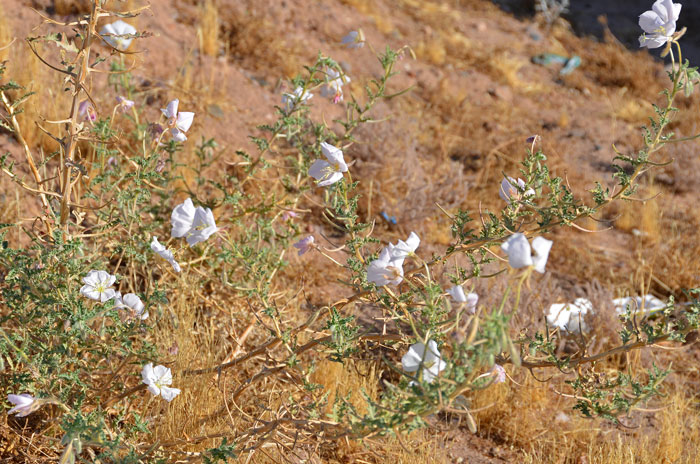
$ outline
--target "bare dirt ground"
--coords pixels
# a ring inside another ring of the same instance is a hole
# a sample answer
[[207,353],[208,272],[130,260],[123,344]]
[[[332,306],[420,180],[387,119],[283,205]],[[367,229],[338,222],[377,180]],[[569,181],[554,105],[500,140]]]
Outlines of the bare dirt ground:
[[[564,22],[549,27],[532,16],[515,17],[488,1],[356,0],[218,0],[218,51],[213,57],[202,54],[202,7],[197,0],[151,0],[149,9],[131,23],[154,36],[135,43],[126,62],[134,61],[139,103],[147,105],[154,120],[166,101],[179,96],[182,107],[197,112],[190,138],[215,137],[224,151],[253,148],[248,138],[260,123],[272,122],[282,92],[289,90],[288,80],[321,51],[335,58],[352,78],[351,89],[360,92],[359,83],[381,70],[368,47],[348,51],[338,43],[347,32],[361,27],[373,47],[410,45],[417,57],[402,60],[393,90],[412,87],[408,95],[378,106],[376,116],[390,119],[360,133],[362,141],[350,155],[365,189],[373,185],[372,204],[362,204],[363,214],[376,221],[387,239],[403,238],[413,229],[424,238],[426,253],[450,243],[447,223],[434,202],[447,209],[495,210],[501,206],[496,187],[504,172],[515,176],[529,136],[539,134],[553,172],[565,176],[574,192],[584,197],[598,179],[612,187],[610,162],[615,155],[613,145],[624,153],[641,148],[640,131],[667,80],[662,65],[643,51],[629,51],[608,35],[600,42],[577,36],[574,31],[593,32],[588,25],[575,21],[573,30]],[[612,312],[611,298],[622,292],[638,294],[644,281],[657,296],[680,295],[680,288],[696,286],[700,278],[698,262],[700,213],[696,206],[700,183],[700,146],[695,141],[666,147],[659,155],[674,162],[646,180],[638,198],[652,200],[610,209],[600,221],[580,225],[598,231],[594,236],[575,230],[555,231],[546,290],[529,293],[533,321],[547,302],[569,301],[578,296],[597,298],[601,313]],[[504,411],[483,418],[483,428],[475,438],[454,417],[435,417],[439,445],[451,462],[488,463],[524,462],[524,453],[531,452],[523,437],[499,427]],[[58,20],[72,17],[49,0],[3,0],[0,10],[15,38],[27,37],[42,20],[35,10]],[[698,349],[692,347],[679,353],[645,355],[640,361],[676,361],[683,374],[671,377],[671,384],[697,393],[700,377],[688,357],[697,365]],[[541,393],[541,408],[529,417],[534,431],[546,430],[558,416],[560,428],[575,431],[574,422],[556,415],[568,405],[552,393]],[[306,272],[314,303],[324,304],[336,295],[337,288],[321,285],[326,265],[296,260],[292,269]],[[699,97],[680,98],[681,117],[671,125],[678,138],[697,133]],[[559,76],[559,68],[533,64],[531,57],[546,52],[581,56],[582,65],[568,76]],[[40,115],[48,110],[46,86],[34,75],[22,82],[40,92],[30,103]],[[343,108],[318,98],[314,99],[314,115],[330,122]],[[637,431],[616,430],[623,435],[653,433],[661,425],[645,415],[636,415]],[[631,1],[617,6],[634,22],[648,2]],[[106,80],[95,77],[92,92],[105,102],[108,97]],[[0,151],[18,152],[14,139],[0,132]],[[308,227],[332,235],[315,212]],[[378,216],[383,211],[398,218],[398,226],[391,227]],[[557,462],[593,462],[591,453]],[[626,25],[620,36],[626,44],[635,31]],[[503,390],[503,401],[527,401]],[[9,75],[20,69],[10,60]],[[37,136],[34,143],[51,144]],[[693,16],[682,17],[690,27]],[[697,56],[694,44],[688,56]],[[32,205],[20,214],[30,214]]]

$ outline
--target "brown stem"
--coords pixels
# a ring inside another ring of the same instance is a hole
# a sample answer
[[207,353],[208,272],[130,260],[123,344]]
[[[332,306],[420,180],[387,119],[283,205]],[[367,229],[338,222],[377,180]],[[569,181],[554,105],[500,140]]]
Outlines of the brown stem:
[[67,223],[70,211],[70,200],[72,185],[70,179],[71,167],[65,165],[65,161],[72,161],[74,156],[78,140],[80,125],[78,122],[80,93],[84,88],[85,82],[90,69],[89,62],[90,50],[98,17],[98,4],[99,0],[93,0],[91,10],[90,19],[85,30],[85,37],[80,54],[82,57],[82,62],[77,74],[73,79],[73,97],[70,116],[69,131],[67,145],[64,149],[65,153],[64,163],[61,167],[62,171],[62,176],[61,183],[63,191],[62,196],[60,218],[60,223],[67,232],[68,227]]

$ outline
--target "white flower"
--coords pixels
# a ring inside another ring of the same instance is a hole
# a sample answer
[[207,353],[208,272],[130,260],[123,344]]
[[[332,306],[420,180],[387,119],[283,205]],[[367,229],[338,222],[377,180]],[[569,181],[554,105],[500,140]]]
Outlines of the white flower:
[[327,160],[318,159],[309,168],[309,174],[317,180],[319,186],[324,187],[337,182],[342,179],[343,173],[348,171],[348,167],[344,160],[342,150],[325,142],[321,142],[321,151]]
[[459,284],[450,288],[447,292],[456,302],[461,303],[465,303],[466,310],[471,314],[474,314],[479,297],[476,293],[470,293],[465,295],[463,288]]
[[171,215],[171,236],[176,238],[185,237],[189,246],[205,241],[213,234],[218,231],[213,214],[211,209],[199,206],[195,208],[190,198],[187,198],[183,203],[175,207]]
[[116,280],[116,277],[104,271],[91,270],[83,279],[84,286],[80,288],[80,293],[84,296],[91,299],[99,301],[103,303],[114,297],[116,293],[111,287]]
[[510,266],[516,269],[531,266],[533,263],[531,253],[531,249],[526,237],[521,233],[517,233],[510,236],[501,246],[501,248],[508,256]]
[[144,311],[145,306],[139,297],[133,293],[129,293],[122,296],[120,292],[116,292],[115,299],[115,308],[129,309],[132,317],[144,320],[149,317],[148,311]]
[[378,286],[382,286],[390,284],[397,285],[401,283],[403,279],[403,272],[402,263],[391,260],[390,250],[388,248],[384,248],[377,259],[370,263],[367,270],[367,280],[374,283]]
[[153,236],[152,241],[150,246],[152,250],[164,259],[170,263],[173,268],[175,272],[180,272],[181,268],[179,264],[175,259],[172,251],[168,249],[163,245],[159,243],[157,237]]
[[615,307],[615,311],[620,315],[627,313],[627,309],[629,306],[631,314],[638,313],[642,313],[647,314],[655,312],[666,307],[665,303],[657,298],[650,294],[634,297],[628,297],[613,299],[613,304]]
[[502,366],[498,364],[494,364],[492,368],[491,373],[494,377],[494,382],[495,384],[504,383],[506,379],[506,374],[505,370]]
[[410,346],[409,351],[402,358],[402,366],[405,371],[410,372],[417,372],[421,367],[423,368],[422,375],[423,380],[429,383],[433,381],[446,366],[446,362],[442,360],[435,341],[429,339],[427,349],[424,343],[417,343]]
[[298,103],[305,103],[314,96],[308,90],[304,91],[304,87],[298,86],[293,92],[289,93],[283,93],[282,98],[282,103],[285,107],[286,111],[289,112],[295,108]]
[[584,320],[584,315],[593,310],[593,305],[587,298],[577,298],[573,303],[563,304],[555,304],[551,305],[547,316],[547,320],[550,325],[564,331],[571,333],[587,332],[588,328]]
[[[516,269],[524,267],[533,266],[536,271],[540,273],[544,273],[547,260],[553,242],[542,237],[536,237],[532,243],[532,250],[525,236],[521,233],[517,233],[512,235],[501,245],[501,249],[508,255],[510,266]],[[534,249],[535,255],[531,255]]]
[[406,241],[399,240],[397,245],[389,244],[388,248],[390,252],[391,260],[395,262],[397,265],[402,266],[404,259],[413,254],[420,244],[420,239],[415,232],[411,232]]
[[185,201],[174,208],[171,215],[171,236],[177,238],[186,236],[192,228],[193,223],[196,210],[190,198],[187,198]]
[[118,20],[113,23],[105,25],[101,30],[100,33],[106,41],[113,47],[119,50],[125,50],[129,48],[129,46],[133,39],[134,38],[126,37],[137,33],[137,30],[131,25],[121,20]]
[[172,384],[172,377],[171,370],[162,365],[158,365],[154,368],[152,363],[148,363],[142,370],[142,375],[143,383],[147,385],[149,390],[152,394],[157,396],[160,395],[168,402],[172,401],[177,395],[181,393],[180,389],[168,387]]
[[674,3],[670,0],[657,0],[653,5],[651,10],[644,12],[639,18],[639,26],[645,31],[639,38],[640,47],[646,47],[650,49],[661,47],[668,42],[676,31],[676,25],[682,6],[680,3]]
[[298,255],[300,256],[314,248],[315,248],[314,242],[315,240],[314,236],[308,236],[300,240],[296,243],[292,245],[299,250]]
[[29,394],[24,393],[19,395],[12,394],[8,394],[8,401],[15,405],[13,408],[8,411],[8,414],[16,414],[17,417],[25,417],[38,409],[39,409],[40,403],[35,401],[37,400]]
[[511,177],[508,177],[503,179],[500,186],[499,195],[505,202],[510,203],[516,200],[523,199],[527,197],[535,195],[535,191],[532,189],[525,190],[525,182],[519,178],[517,180]]
[[179,99],[175,99],[168,103],[167,107],[161,110],[163,114],[167,119],[167,124],[171,131],[173,139],[178,142],[183,142],[188,139],[185,134],[192,125],[195,112],[178,112]]
[[341,44],[346,46],[351,49],[363,48],[365,40],[362,30],[354,31],[351,31],[342,39]]
[[535,237],[532,242],[532,248],[535,253],[532,258],[534,266],[535,271],[541,273],[545,273],[545,268],[548,258],[549,253],[554,242],[546,239],[542,237]]
[[343,85],[350,82],[350,78],[343,73],[342,76],[338,70],[331,68],[326,68],[326,83],[321,88],[321,94],[323,97],[332,98],[334,103],[337,103],[343,100],[343,93],[342,89]]
[[192,246],[196,244],[207,240],[210,236],[218,231],[213,214],[210,208],[204,208],[200,206],[196,208],[191,230],[188,234],[186,239],[189,246]]

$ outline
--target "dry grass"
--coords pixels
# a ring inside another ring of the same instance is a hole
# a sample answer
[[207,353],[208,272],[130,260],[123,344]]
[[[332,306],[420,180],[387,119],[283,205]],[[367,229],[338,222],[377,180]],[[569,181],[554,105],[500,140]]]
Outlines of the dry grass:
[[12,31],[10,25],[7,20],[6,14],[3,10],[3,6],[0,4],[0,62],[4,61],[8,59],[10,55],[10,48],[12,40]]
[[[10,58],[8,62],[6,73],[30,92],[34,93],[24,105],[22,114],[18,115],[18,119],[24,138],[30,146],[40,148],[48,154],[58,150],[57,142],[46,135],[39,126],[53,130],[57,128],[60,135],[61,126],[52,127],[46,120],[60,120],[68,117],[70,110],[70,97],[63,89],[61,76],[57,73],[52,71],[40,62],[38,58],[30,51],[28,45],[22,41],[16,41],[9,49]],[[40,54],[50,60],[51,54],[55,52],[56,47],[43,46],[39,44],[37,48]]]
[[90,12],[91,4],[90,0],[54,0],[54,8],[57,15],[65,16],[73,14],[84,14]]
[[201,52],[210,56],[218,56],[220,44],[219,41],[219,17],[216,3],[212,0],[206,0],[204,4],[200,8],[200,16],[197,28],[197,35]]

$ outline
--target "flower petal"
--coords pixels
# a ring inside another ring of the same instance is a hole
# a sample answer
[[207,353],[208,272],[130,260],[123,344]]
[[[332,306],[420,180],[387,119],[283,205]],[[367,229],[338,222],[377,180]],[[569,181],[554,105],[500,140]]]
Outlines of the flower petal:
[[535,252],[535,254],[532,258],[532,260],[535,270],[540,273],[544,273],[549,253],[551,249],[553,242],[542,237],[536,237],[532,242],[532,248]]
[[512,235],[501,245],[501,249],[508,255],[510,266],[516,269],[524,267],[531,266],[533,263],[530,246],[525,236],[521,233],[517,233]]
[[181,393],[180,389],[164,386],[162,387],[161,388],[161,395],[165,400],[169,402],[173,400],[175,397]]
[[176,127],[183,132],[187,132],[193,123],[193,119],[195,114],[194,112],[179,112],[177,118]]
[[170,118],[174,117],[178,114],[177,113],[179,103],[179,99],[175,99],[168,103],[166,108],[161,110],[164,116],[169,119]]

